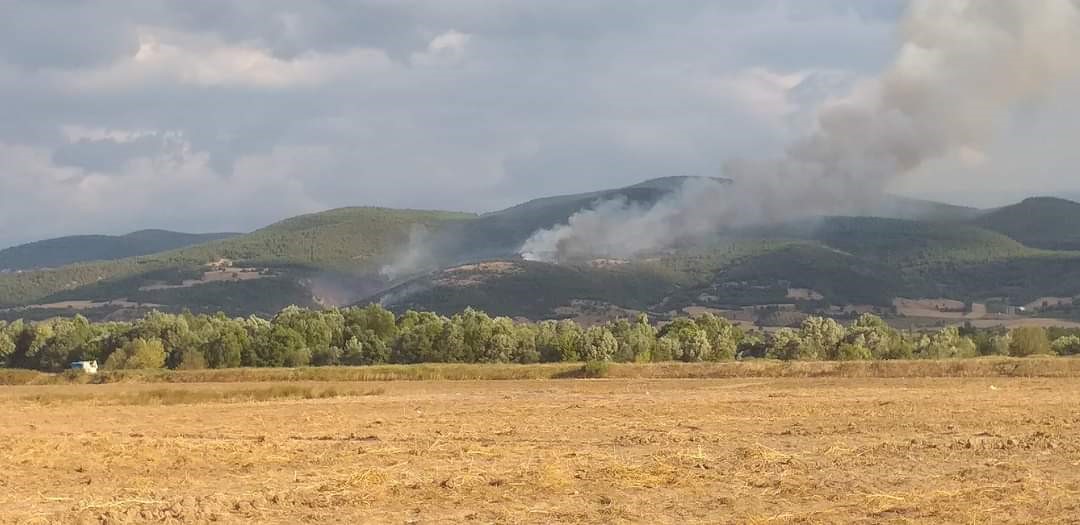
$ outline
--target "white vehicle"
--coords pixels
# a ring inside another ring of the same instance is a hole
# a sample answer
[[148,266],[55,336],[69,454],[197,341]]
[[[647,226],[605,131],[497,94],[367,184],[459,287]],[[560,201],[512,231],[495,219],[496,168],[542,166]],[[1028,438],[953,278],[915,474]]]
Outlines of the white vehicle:
[[77,371],[89,374],[96,374],[98,370],[98,364],[96,360],[91,361],[78,361],[70,363],[69,370]]

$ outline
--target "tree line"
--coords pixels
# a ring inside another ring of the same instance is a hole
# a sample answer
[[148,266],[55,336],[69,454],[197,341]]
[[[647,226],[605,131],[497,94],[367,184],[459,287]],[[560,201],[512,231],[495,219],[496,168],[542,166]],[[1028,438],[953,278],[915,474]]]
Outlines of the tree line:
[[1010,330],[979,330],[969,327],[947,327],[934,332],[898,331],[873,314],[864,314],[848,326],[825,317],[808,317],[798,328],[783,328],[769,332],[743,329],[721,317],[710,314],[678,318],[657,327],[644,315],[586,327],[571,320],[520,322],[470,309],[448,317],[429,312],[408,311],[400,316],[374,303],[369,306],[313,310],[290,306],[268,320],[255,316],[232,318],[223,315],[151,312],[137,321],[93,323],[80,316],[36,322],[0,322],[0,366],[58,372],[74,361],[97,360],[107,369],[177,369],[398,364],[430,362],[479,363],[713,361],[753,358],[792,360],[852,360],[974,357],[980,355],[1080,354],[1080,330],[1027,327]]

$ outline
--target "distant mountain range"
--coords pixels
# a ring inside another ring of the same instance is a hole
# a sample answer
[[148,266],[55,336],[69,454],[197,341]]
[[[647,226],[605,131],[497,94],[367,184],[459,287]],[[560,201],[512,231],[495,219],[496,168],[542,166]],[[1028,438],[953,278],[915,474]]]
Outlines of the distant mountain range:
[[414,308],[450,312],[472,305],[499,314],[544,318],[565,315],[568,307],[583,302],[660,313],[688,307],[739,308],[752,305],[796,303],[808,310],[858,305],[888,308],[895,297],[945,297],[966,301],[1002,298],[1021,303],[1041,297],[1080,295],[1080,251],[1080,204],[1063,199],[1035,198],[990,211],[892,196],[856,217],[826,217],[812,223],[760,226],[702,239],[626,261],[597,260],[561,265],[523,261],[516,253],[534,231],[565,223],[572,214],[615,198],[647,207],[683,185],[687,177],[667,177],[611,190],[541,198],[489,214],[371,208],[345,208],[290,218],[248,234],[209,234],[204,236],[153,231],[121,236],[79,236],[42,241],[0,251],[0,268],[24,270],[0,275],[0,317],[40,317],[77,312],[95,318],[120,318],[150,308],[268,315],[289,304],[312,306],[379,300],[396,309]]

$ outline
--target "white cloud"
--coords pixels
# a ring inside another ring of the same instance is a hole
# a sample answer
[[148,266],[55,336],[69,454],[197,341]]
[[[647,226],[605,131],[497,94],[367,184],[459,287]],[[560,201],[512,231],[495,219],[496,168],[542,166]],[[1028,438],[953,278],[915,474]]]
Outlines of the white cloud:
[[[490,210],[536,196],[634,183],[643,178],[687,173],[718,174],[729,157],[766,157],[812,121],[813,108],[887,66],[891,55],[899,1],[791,0],[740,3],[585,0],[574,2],[477,0],[328,2],[144,0],[133,4],[90,0],[76,9],[47,9],[34,0],[16,0],[0,22],[0,99],[18,102],[0,106],[0,244],[76,232],[125,231],[148,227],[200,230],[253,229],[291,214],[344,204]],[[1029,116],[1054,123],[1034,131],[1013,161],[991,148],[983,162],[962,172],[995,171],[982,180],[965,174],[948,179],[950,185],[1009,186],[1004,167],[1024,166],[1027,173],[1054,173],[1065,153],[1035,144],[1046,129],[1066,138],[1078,132],[1066,111]],[[941,186],[940,178],[913,178],[906,192]],[[25,28],[44,26],[60,28],[39,34]]]
[[354,48],[338,53],[307,52],[288,59],[275,56],[267,50],[250,44],[230,44],[215,38],[178,32],[157,27],[139,27],[138,32],[138,47],[134,54],[104,67],[88,71],[63,71],[58,73],[62,81],[81,90],[100,91],[129,90],[164,82],[175,82],[202,87],[240,87],[265,88],[317,87],[347,75],[376,74],[393,66],[385,51],[368,48]]

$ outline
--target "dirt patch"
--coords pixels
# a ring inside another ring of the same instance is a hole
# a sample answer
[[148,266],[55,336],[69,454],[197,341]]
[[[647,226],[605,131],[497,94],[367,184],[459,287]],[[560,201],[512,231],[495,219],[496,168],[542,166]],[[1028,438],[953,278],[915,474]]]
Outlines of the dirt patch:
[[472,287],[481,285],[502,275],[520,271],[520,268],[515,263],[506,261],[487,262],[464,265],[444,270],[433,281],[434,285],[452,287]]
[[[81,402],[44,405],[20,399],[28,393],[61,391],[86,397],[124,395],[139,384],[0,388],[0,448],[6,463],[0,474],[0,522],[121,523],[314,523],[779,523],[1070,523],[1080,518],[1080,383],[1070,378],[850,379],[801,378],[761,380],[603,380],[385,383],[382,395],[207,404],[89,406]],[[186,385],[194,391],[220,386]]]
[[16,311],[30,309],[53,309],[86,310],[107,307],[132,308],[144,307],[149,308],[160,307],[163,305],[152,303],[138,303],[130,301],[126,299],[115,299],[117,300],[103,301],[77,300],[37,304],[5,309],[0,311]]
[[811,289],[805,288],[788,288],[786,297],[790,299],[814,301],[823,300],[824,298],[823,294]]
[[892,303],[898,315],[909,317],[920,317],[950,319],[968,318],[972,317],[967,310],[966,304],[960,301],[942,298],[932,299],[918,299],[896,298]]
[[267,277],[267,275],[263,269],[257,268],[220,268],[204,272],[202,276],[198,279],[188,279],[184,280],[179,284],[157,283],[141,286],[139,291],[148,291],[187,288],[217,282],[235,282],[255,280]]
[[570,304],[554,308],[554,313],[560,317],[570,319],[585,327],[601,324],[605,324],[620,319],[632,319],[637,317],[642,311],[624,308],[602,301],[573,299]]
[[1075,300],[1071,297],[1041,297],[1025,305],[1024,308],[1030,311],[1037,311],[1064,307],[1073,305]]
[[444,273],[471,272],[499,273],[512,271],[518,268],[515,263],[507,261],[492,261],[458,266],[445,270]]

